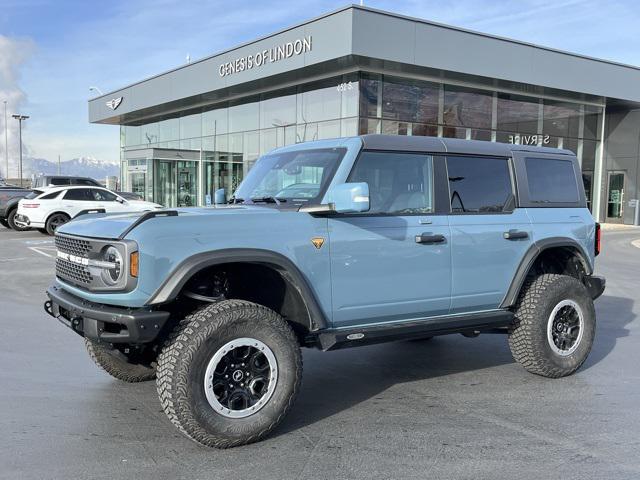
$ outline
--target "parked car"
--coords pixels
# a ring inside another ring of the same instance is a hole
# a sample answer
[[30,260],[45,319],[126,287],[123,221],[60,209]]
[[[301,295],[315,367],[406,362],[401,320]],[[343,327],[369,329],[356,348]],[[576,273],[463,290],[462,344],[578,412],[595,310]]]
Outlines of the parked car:
[[0,187],[0,224],[6,228],[10,228],[16,230],[25,230],[15,223],[15,216],[17,212],[17,207],[19,200],[28,196],[33,192],[32,190],[14,186],[5,185],[5,186]]
[[[605,279],[592,274],[600,246],[599,228],[587,208],[578,159],[569,150],[452,139],[371,135],[347,139],[317,141],[281,148],[259,159],[232,197],[231,204],[212,208],[164,210],[71,222],[58,229],[56,279],[47,292],[46,311],[83,337],[90,357],[109,374],[128,383],[155,379],[162,409],[183,434],[206,446],[229,447],[257,441],[271,431],[289,410],[300,387],[302,368],[300,346],[327,350],[455,333],[473,337],[485,332],[506,334],[514,358],[529,372],[551,378],[570,376],[585,362],[594,340],[596,318],[593,301],[605,290]],[[303,198],[298,191],[317,191],[314,197]],[[286,185],[295,185],[288,197]]]
[[44,234],[53,235],[58,227],[66,223],[83,212],[90,211],[106,213],[114,213],[148,211],[164,208],[156,203],[134,200],[126,200],[118,195],[102,187],[93,187],[71,186],[49,188],[31,199],[22,199],[19,203],[15,221],[20,227],[35,228]]
[[88,177],[53,175],[44,175],[36,178],[32,183],[32,188],[44,188],[60,186],[78,185],[102,187],[102,186],[98,181]]

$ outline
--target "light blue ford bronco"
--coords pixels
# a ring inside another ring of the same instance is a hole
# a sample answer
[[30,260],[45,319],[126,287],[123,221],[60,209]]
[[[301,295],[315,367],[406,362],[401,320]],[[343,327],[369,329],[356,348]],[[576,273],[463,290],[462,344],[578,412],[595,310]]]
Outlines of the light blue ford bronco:
[[594,300],[604,291],[605,279],[593,275],[594,259],[599,251],[599,228],[587,208],[579,164],[574,154],[565,150],[451,139],[373,135],[306,143],[278,149],[260,158],[231,198],[223,204],[224,192],[215,192],[218,204],[210,207],[80,217],[57,230],[56,280],[47,291],[46,311],[83,337],[93,361],[114,377],[129,382],[155,379],[162,408],[182,433],[201,444],[224,448],[260,440],[284,418],[299,390],[302,371],[301,346],[326,350],[455,333],[473,337],[485,332],[507,334],[513,357],[532,373],[553,378],[573,374],[587,358],[595,336]]

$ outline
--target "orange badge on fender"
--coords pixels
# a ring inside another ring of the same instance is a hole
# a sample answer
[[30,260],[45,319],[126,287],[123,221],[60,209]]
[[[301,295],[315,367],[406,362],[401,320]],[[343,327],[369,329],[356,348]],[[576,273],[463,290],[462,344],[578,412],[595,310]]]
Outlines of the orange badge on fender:
[[320,249],[323,245],[325,241],[325,239],[321,237],[315,237],[311,239],[311,241],[316,249]]

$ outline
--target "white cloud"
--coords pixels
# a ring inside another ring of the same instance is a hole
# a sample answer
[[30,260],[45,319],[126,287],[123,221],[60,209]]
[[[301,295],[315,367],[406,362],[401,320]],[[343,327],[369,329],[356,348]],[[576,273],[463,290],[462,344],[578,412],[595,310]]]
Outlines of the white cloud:
[[[26,95],[19,85],[21,68],[33,52],[34,45],[30,40],[14,39],[0,35],[0,168],[1,176],[9,177],[16,174],[19,157],[18,128],[18,121],[10,116],[15,113],[19,113],[26,100]],[[9,176],[6,171],[5,154],[6,150],[5,145],[5,105],[7,114],[6,123],[8,138]]]

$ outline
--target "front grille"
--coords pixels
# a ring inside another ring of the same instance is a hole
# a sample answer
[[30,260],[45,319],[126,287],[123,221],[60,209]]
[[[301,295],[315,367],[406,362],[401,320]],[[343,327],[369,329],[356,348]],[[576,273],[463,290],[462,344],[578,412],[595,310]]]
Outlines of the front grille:
[[77,256],[88,258],[89,253],[93,250],[91,242],[87,240],[56,235],[55,239],[55,243],[57,250]]
[[92,285],[93,277],[86,267],[84,266],[73,263],[57,257],[56,262],[56,275],[62,279],[70,281],[76,284],[87,286]]

